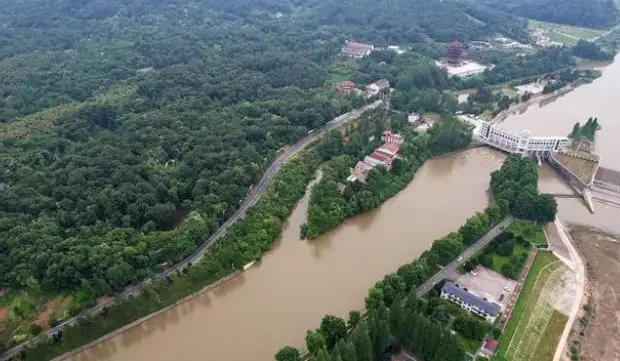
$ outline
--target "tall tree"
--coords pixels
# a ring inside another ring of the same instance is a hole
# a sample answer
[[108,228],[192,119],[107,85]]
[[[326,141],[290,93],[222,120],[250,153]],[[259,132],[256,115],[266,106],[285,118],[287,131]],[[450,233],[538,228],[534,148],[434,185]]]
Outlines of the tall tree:
[[405,326],[405,315],[403,306],[403,302],[400,296],[397,297],[392,304],[389,311],[390,327],[391,334],[400,342],[402,342],[404,336]]
[[325,338],[322,332],[308,330],[305,338],[307,350],[313,355],[316,355],[318,351],[326,347],[326,343]]
[[338,317],[331,315],[327,315],[323,317],[320,327],[320,331],[324,336],[326,345],[328,350],[330,350],[334,347],[337,342],[345,337],[347,333],[347,329],[346,322],[342,319]]
[[354,330],[351,336],[351,340],[355,349],[356,361],[373,361],[373,348],[369,333],[368,327],[365,320],[361,320]]

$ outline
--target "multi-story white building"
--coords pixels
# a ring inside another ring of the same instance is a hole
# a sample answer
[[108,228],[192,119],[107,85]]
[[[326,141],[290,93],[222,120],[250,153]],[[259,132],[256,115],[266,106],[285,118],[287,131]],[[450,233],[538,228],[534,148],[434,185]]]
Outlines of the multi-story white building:
[[459,287],[452,283],[447,283],[442,287],[441,294],[441,298],[452,302],[458,305],[463,309],[481,317],[491,324],[495,322],[500,315],[502,310],[501,306],[482,297]]
[[533,155],[539,155],[548,152],[555,152],[563,150],[569,145],[570,141],[567,137],[556,137],[552,136],[546,137],[533,137],[530,131],[524,130],[517,134],[515,134],[507,130],[497,127],[489,122],[483,121],[480,126],[477,135],[480,140],[490,145],[510,153],[524,156]]

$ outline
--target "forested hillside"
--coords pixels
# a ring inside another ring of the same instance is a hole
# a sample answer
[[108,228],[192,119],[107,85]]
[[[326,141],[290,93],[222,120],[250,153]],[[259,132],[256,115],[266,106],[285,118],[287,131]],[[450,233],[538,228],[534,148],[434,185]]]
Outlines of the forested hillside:
[[256,182],[279,148],[303,137],[307,131],[360,104],[358,99],[334,96],[326,85],[329,69],[345,39],[354,38],[381,44],[410,44],[421,51],[436,48],[435,41],[468,40],[499,32],[525,34],[524,23],[477,5],[467,9],[454,3],[431,0],[363,0],[344,2],[325,0],[218,1],[103,0],[0,0],[0,124],[0,224],[0,288],[40,288],[47,291],[81,291],[79,299],[89,299],[115,290],[191,253],[202,240],[233,213],[251,185]]
[[619,15],[618,10],[613,0],[507,0],[483,0],[482,3],[491,7],[513,14],[532,19],[564,24],[596,28],[604,28],[614,26],[619,20]]

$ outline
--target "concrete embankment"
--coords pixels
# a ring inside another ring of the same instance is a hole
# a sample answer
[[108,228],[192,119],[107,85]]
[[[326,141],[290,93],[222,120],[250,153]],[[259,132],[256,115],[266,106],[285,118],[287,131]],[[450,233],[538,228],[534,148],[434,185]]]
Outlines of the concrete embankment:
[[230,275],[221,279],[218,281],[184,298],[168,306],[135,321],[123,327],[109,333],[83,346],[55,358],[51,361],[58,361],[65,360],[96,346],[108,340],[135,328],[152,319],[158,316],[207,292],[221,284],[241,275],[244,271],[236,271]]

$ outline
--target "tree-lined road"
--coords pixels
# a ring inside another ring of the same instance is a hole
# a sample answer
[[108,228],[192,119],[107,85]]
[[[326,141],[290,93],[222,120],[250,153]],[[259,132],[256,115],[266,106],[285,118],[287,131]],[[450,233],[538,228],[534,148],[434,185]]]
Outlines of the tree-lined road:
[[[162,278],[184,269],[190,264],[198,262],[213,245],[226,234],[230,226],[244,217],[248,209],[259,200],[281,167],[292,158],[326,133],[341,126],[347,122],[358,117],[367,110],[376,108],[383,103],[379,100],[360,108],[344,114],[332,120],[299,141],[286,151],[278,156],[267,169],[258,184],[249,192],[247,197],[236,212],[191,255],[182,261],[170,268],[154,276],[154,278]],[[114,304],[116,300],[112,299],[84,311],[78,316],[69,319],[51,329],[46,331],[46,336],[51,337],[66,327],[76,324],[80,316],[99,314],[103,309]],[[14,347],[0,357],[0,361],[5,361],[15,356],[26,347],[36,340],[30,340]],[[129,286],[123,292],[119,294],[120,298],[139,295],[143,284],[148,284],[151,280],[147,280],[140,284]]]
[[515,219],[511,216],[507,216],[475,243],[464,251],[458,258],[447,265],[423,284],[416,289],[416,296],[421,297],[429,291],[437,283],[445,279],[448,279],[457,274],[457,268],[466,262],[485,247],[496,237],[504,231]]

